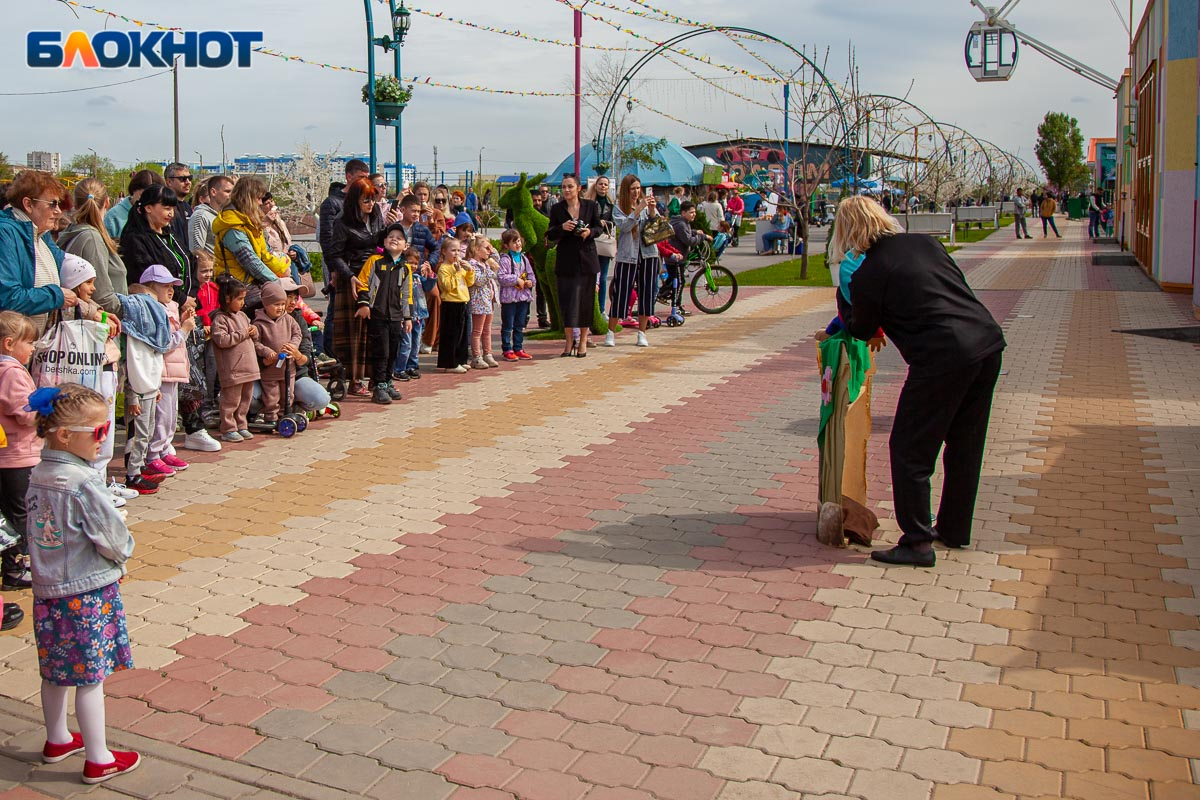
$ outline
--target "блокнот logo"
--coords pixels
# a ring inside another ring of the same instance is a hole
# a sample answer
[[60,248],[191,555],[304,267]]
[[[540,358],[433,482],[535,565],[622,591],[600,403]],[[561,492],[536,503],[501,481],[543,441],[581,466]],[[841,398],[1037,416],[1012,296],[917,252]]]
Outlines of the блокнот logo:
[[91,36],[80,30],[65,35],[60,31],[32,31],[27,36],[27,66],[34,68],[70,68],[77,64],[85,68],[170,67],[177,58],[187,67],[217,68],[235,65],[240,68],[250,68],[252,46],[265,40],[262,32],[240,31],[170,32],[164,31],[140,32],[102,31]]

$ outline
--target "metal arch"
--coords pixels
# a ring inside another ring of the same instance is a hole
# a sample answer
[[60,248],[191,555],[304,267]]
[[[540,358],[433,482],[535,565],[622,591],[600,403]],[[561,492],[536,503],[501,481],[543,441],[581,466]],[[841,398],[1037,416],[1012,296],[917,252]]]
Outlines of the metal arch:
[[[753,29],[736,26],[711,26],[682,33],[658,45],[638,59],[620,80],[610,97],[601,116],[596,141],[597,148],[602,147],[607,139],[607,132],[619,99],[627,90],[636,74],[662,52],[672,49],[676,45],[696,37],[711,33],[738,33],[761,37],[786,47],[809,66],[818,75],[833,98],[842,122],[844,144],[843,174],[852,160],[849,139],[850,130],[841,98],[833,84],[819,67],[801,51],[790,44],[769,34]],[[856,170],[852,178],[854,187],[857,192],[858,175]]]
[[[951,123],[938,123],[949,128],[960,132],[973,141],[980,151],[987,159],[988,168],[990,173],[989,181],[994,180],[995,174],[994,166],[992,164],[986,148],[982,141],[968,130]],[[951,163],[953,163],[953,155],[951,152]]]
[[[952,159],[950,155],[950,140],[940,123],[921,107],[907,99],[887,94],[871,93],[862,96],[866,99],[890,100],[915,110],[930,124],[935,128],[942,141],[943,149],[947,156]],[[919,127],[920,122],[894,134],[884,149],[889,150],[893,149],[895,141],[902,135],[906,134],[914,128]],[[914,152],[914,159],[918,154]]]

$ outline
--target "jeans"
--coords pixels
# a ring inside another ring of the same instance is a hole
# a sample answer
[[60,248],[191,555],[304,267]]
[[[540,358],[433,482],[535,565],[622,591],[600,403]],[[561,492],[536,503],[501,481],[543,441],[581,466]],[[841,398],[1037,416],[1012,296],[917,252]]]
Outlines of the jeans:
[[1016,233],[1016,238],[1021,239],[1023,234],[1027,239],[1029,236],[1026,217],[1022,215],[1015,216],[1014,226]]
[[1101,230],[1101,212],[1097,210],[1091,210],[1089,213],[1088,238],[1096,238],[1100,236]]
[[[293,402],[297,410],[314,411],[326,408],[331,403],[331,397],[323,385],[309,377],[300,377],[295,380],[293,388]],[[262,407],[262,391],[260,382],[254,381],[248,413],[258,413]]]
[[1054,229],[1055,235],[1061,238],[1054,219],[1053,217],[1042,217],[1044,239],[1048,234],[1048,228]]
[[772,250],[777,242],[782,241],[787,241],[790,237],[788,233],[783,231],[770,231],[763,235],[764,248],[768,251]]
[[610,266],[613,259],[610,257],[599,257],[600,270],[598,278],[598,282],[597,295],[599,303],[599,308],[602,317],[606,314],[607,300],[606,285]]
[[421,340],[426,320],[414,319],[411,333],[406,336],[402,335],[399,343],[396,361],[393,368],[394,372],[413,370],[419,370],[419,360]]
[[[505,353],[523,350],[524,330],[528,322],[530,302],[501,303],[501,328],[502,350]],[[602,265],[610,259],[601,259]],[[601,275],[603,276],[605,267],[602,267]]]

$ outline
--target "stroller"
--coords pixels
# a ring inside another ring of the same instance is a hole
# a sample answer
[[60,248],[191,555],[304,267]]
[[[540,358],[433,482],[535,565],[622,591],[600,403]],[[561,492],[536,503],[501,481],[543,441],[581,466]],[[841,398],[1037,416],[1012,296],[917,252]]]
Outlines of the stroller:
[[345,398],[347,391],[347,372],[344,366],[335,360],[316,364],[317,380],[324,382],[332,400],[339,401]]

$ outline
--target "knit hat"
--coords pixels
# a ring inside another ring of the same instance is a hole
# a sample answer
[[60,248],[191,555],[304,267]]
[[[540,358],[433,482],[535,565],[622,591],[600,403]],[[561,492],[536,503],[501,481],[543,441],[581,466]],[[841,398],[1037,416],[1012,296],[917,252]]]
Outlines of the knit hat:
[[67,253],[64,258],[60,273],[60,283],[63,288],[73,290],[81,284],[96,277],[96,270],[90,262],[76,255]]
[[272,281],[263,286],[261,292],[261,299],[264,306],[286,300],[286,293],[280,281]]

